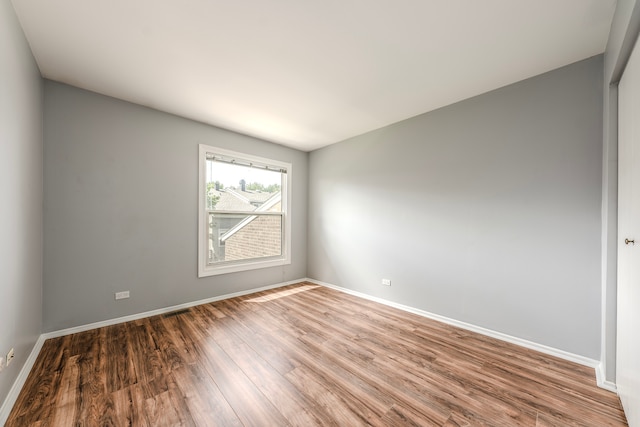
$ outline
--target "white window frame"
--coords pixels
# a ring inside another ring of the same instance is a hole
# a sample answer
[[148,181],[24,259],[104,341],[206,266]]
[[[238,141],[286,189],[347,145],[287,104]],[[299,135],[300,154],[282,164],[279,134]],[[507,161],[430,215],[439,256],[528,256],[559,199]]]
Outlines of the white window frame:
[[[255,156],[203,144],[199,144],[199,173],[198,196],[198,278],[237,272],[272,267],[291,264],[291,187],[292,167],[290,163]],[[254,259],[235,261],[217,265],[211,265],[207,263],[208,253],[208,216],[206,208],[206,169],[207,153],[217,154],[226,157],[230,157],[258,164],[265,164],[287,170],[282,181],[281,196],[281,204],[283,212],[283,228],[282,253],[280,257],[262,260]]]

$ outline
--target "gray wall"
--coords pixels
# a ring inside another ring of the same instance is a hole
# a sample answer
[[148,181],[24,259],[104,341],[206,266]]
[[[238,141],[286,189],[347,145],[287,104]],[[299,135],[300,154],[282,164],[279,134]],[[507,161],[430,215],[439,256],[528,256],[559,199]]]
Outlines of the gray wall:
[[42,196],[42,80],[9,0],[0,0],[0,262],[0,355],[5,356],[12,346],[15,350],[15,361],[0,373],[0,405],[2,404],[41,332],[42,288]]
[[[599,56],[378,130],[311,153],[310,159],[308,275],[313,278],[594,359],[600,358],[600,237],[602,149],[602,97],[603,57]],[[393,286],[385,287],[380,284],[382,278],[390,278]]]
[[617,262],[617,177],[618,169],[617,136],[617,85],[638,35],[640,24],[640,2],[636,0],[618,0],[604,57],[603,136],[602,229],[602,292],[603,304],[602,327],[603,338],[601,360],[604,366],[606,380],[615,382],[616,336]]
[[[44,298],[43,323],[45,332],[123,316],[296,279],[306,277],[306,242],[307,170],[308,154],[54,82],[45,81],[45,144],[44,161],[45,193]],[[203,143],[293,163],[292,265],[197,279],[197,219],[198,143]],[[131,299],[114,301],[114,291],[131,290]]]

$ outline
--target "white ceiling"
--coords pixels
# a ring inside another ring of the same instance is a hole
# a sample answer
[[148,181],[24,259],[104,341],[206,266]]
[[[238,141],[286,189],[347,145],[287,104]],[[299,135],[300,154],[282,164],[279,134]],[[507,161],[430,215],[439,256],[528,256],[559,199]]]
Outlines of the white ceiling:
[[13,0],[14,7],[44,77],[299,149],[309,151],[604,52],[615,7],[616,0],[127,0]]

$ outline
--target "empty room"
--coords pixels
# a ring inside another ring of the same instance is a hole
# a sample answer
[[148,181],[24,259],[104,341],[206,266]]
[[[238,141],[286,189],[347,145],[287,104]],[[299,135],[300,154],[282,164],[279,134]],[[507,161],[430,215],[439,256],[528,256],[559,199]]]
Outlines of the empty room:
[[625,426],[640,427],[640,239],[640,83],[640,0],[438,0],[256,1],[82,1],[0,0],[0,426]]

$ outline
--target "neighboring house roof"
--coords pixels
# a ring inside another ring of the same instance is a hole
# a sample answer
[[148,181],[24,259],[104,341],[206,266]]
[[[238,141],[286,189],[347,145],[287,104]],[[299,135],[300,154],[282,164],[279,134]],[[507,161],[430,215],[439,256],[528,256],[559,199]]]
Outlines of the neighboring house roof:
[[275,193],[262,192],[247,190],[249,191],[243,191],[239,189],[232,188],[228,188],[227,191],[237,197],[248,201],[248,203],[260,205],[270,199]]
[[247,191],[243,191],[231,188],[227,188],[220,190],[213,189],[209,190],[209,194],[215,196],[219,197],[219,199],[215,206],[215,210],[234,211],[248,212],[255,211],[276,194],[281,194],[279,193],[255,192]]
[[[225,241],[243,228],[254,220],[258,216],[252,215],[243,220],[223,234],[220,238],[221,241]],[[280,203],[281,199],[281,191],[270,196],[272,197],[266,201],[260,206],[253,211],[255,212],[266,212],[271,211],[273,207]],[[268,192],[263,194],[269,194]]]
[[234,211],[251,211],[255,210],[255,206],[251,205],[248,201],[243,200],[231,194],[225,190],[219,191],[214,190],[210,190],[209,194],[219,197],[219,198],[215,206],[215,210]]

